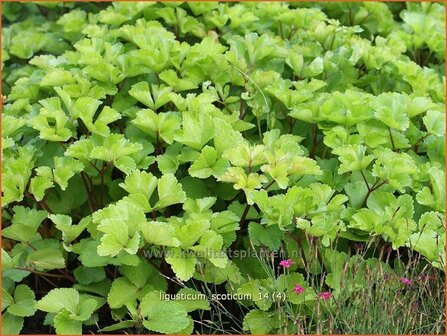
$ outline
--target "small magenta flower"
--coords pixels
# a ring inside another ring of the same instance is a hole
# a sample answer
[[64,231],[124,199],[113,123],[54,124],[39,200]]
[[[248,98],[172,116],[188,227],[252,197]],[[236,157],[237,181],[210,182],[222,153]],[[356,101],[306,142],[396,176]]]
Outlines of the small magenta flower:
[[300,294],[304,292],[304,288],[302,286],[298,285],[295,284],[294,287],[294,291],[296,294]]
[[279,265],[285,268],[289,268],[294,262],[290,259],[286,259],[288,260],[284,260],[280,261]]
[[326,291],[324,292],[322,292],[318,294],[318,297],[319,299],[328,300],[332,298],[332,294],[330,292]]
[[401,281],[402,283],[406,285],[410,285],[412,284],[411,280],[407,279],[409,278],[403,277],[402,276]]

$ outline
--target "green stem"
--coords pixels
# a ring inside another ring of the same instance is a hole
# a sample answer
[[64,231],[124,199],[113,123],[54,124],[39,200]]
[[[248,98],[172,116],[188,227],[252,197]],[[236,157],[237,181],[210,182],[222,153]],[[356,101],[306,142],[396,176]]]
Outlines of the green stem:
[[392,134],[391,128],[389,127],[388,127],[390,139],[392,146],[393,151],[397,151],[396,150],[393,137]]

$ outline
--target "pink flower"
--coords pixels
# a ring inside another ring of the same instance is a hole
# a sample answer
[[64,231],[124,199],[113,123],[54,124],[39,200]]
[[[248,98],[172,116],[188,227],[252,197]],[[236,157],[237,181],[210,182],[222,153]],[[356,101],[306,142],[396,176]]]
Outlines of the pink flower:
[[290,259],[286,259],[288,260],[284,260],[280,261],[279,265],[284,267],[285,268],[289,268],[294,262]]
[[406,277],[402,277],[401,280],[402,283],[406,285],[411,285],[412,282],[407,278]]
[[300,294],[304,292],[304,288],[302,286],[298,285],[295,284],[294,287],[294,291],[296,294]]
[[332,294],[330,292],[326,291],[324,292],[322,292],[318,294],[318,297],[319,299],[328,300],[332,298]]

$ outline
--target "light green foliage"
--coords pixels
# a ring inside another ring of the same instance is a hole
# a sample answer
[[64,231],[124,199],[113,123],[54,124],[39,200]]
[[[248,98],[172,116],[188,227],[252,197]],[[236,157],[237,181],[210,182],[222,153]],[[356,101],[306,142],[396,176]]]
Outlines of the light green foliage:
[[341,163],[339,168],[338,173],[342,174],[343,173],[355,171],[361,171],[365,170],[374,158],[372,155],[365,155],[366,147],[361,145],[347,145],[349,146],[338,147],[333,150],[333,153],[337,155]]
[[58,288],[51,291],[34,305],[36,308],[46,312],[55,314],[54,319],[54,326],[58,334],[79,334],[82,330],[82,322],[88,320],[93,312],[102,306],[104,302],[98,299],[92,298],[87,295],[81,296],[78,291],[72,288]]
[[60,100],[57,96],[52,98],[49,98],[39,101],[42,107],[38,115],[30,120],[29,125],[40,132],[40,137],[43,139],[53,141],[67,141],[71,137],[72,133],[70,129],[66,126],[68,122],[68,118],[62,109]]
[[167,143],[172,144],[175,132],[179,129],[180,121],[178,115],[171,113],[167,113],[157,114],[153,111],[149,109],[143,109],[138,112],[135,119],[133,122],[136,126],[144,132],[151,136],[152,141],[158,141],[161,139]]
[[205,146],[202,150],[201,154],[194,162],[189,169],[190,176],[201,178],[206,178],[210,176],[218,176],[222,174],[226,171],[229,166],[228,161],[224,159],[219,157],[215,149],[209,146]]
[[[181,186],[173,174],[165,174],[159,180],[151,174],[143,171],[135,171],[127,176],[124,182],[119,185],[130,194],[126,199],[131,200],[136,204],[142,207],[145,212],[161,209],[171,205],[184,202],[186,198],[186,196]],[[156,188],[158,197],[156,203],[151,206],[150,200]]]
[[166,334],[178,332],[182,330],[188,326],[189,320],[186,309],[179,303],[172,301],[164,301],[160,299],[160,292],[156,291],[151,291],[142,300],[140,305],[141,313],[146,319],[143,323],[146,328],[150,330]]
[[31,209],[20,206],[13,207],[14,212],[14,216],[12,218],[11,225],[3,229],[2,232],[3,236],[10,239],[27,242],[35,239],[40,236],[37,231],[40,225],[47,215],[46,211]]
[[[416,256],[422,271],[442,272],[445,266],[445,7],[442,3],[312,2],[217,2],[9,3],[2,4],[2,218],[3,334],[32,333],[83,334],[110,333],[212,334],[233,333],[274,334],[325,334],[315,320],[335,326],[330,333],[375,333],[341,324],[332,315],[347,293],[369,286],[365,278],[369,267],[377,267],[398,278],[414,265],[401,263]],[[391,333],[443,333],[430,328],[401,329],[400,319]],[[209,296],[216,293],[246,295],[229,303]],[[436,325],[440,314],[424,313],[426,327]],[[397,298],[410,292],[398,289],[396,283],[388,285]],[[165,294],[184,294],[195,298],[165,300]],[[366,306],[365,300],[352,300],[356,313]],[[418,321],[405,306],[396,309]],[[327,300],[317,295],[328,290],[334,296]]]
[[3,295],[5,295],[5,298],[3,298],[4,304],[2,304],[2,310],[7,308],[7,312],[13,315],[21,317],[31,316],[35,314],[36,309],[34,307],[35,301],[35,297],[34,293],[28,286],[24,285],[19,285],[14,289],[14,293],[9,294],[8,292],[3,292]]
[[170,93],[172,90],[171,88],[163,86],[152,85],[150,90],[147,82],[141,82],[132,86],[132,90],[129,90],[129,94],[143,104],[152,109],[156,110],[165,104],[171,101],[171,97]]
[[175,140],[185,145],[197,150],[201,150],[204,145],[210,140],[214,137],[214,125],[211,116],[207,114],[203,114],[196,112],[185,111],[182,115],[182,129],[179,133],[175,138]]
[[101,210],[93,214],[93,222],[97,224],[97,230],[105,234],[101,238],[101,243],[97,249],[98,255],[103,256],[115,256],[122,251],[132,255],[137,253],[140,241],[140,235],[137,228],[145,222],[144,213],[136,206],[128,202],[122,201]]

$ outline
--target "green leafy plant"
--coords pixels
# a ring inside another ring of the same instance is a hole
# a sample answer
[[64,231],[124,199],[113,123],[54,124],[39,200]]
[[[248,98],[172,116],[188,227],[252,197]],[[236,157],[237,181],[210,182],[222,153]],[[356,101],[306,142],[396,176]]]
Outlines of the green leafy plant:
[[240,334],[358,333],[443,334],[445,248],[445,6],[440,3],[303,3],[136,2],[78,3],[6,3],[2,5],[2,334],[35,333],[79,334],[84,333]]

